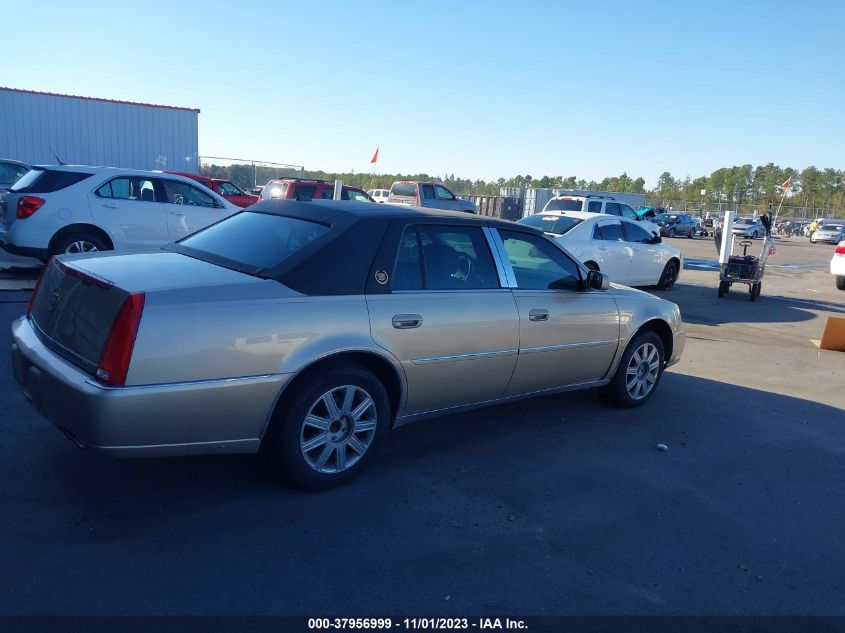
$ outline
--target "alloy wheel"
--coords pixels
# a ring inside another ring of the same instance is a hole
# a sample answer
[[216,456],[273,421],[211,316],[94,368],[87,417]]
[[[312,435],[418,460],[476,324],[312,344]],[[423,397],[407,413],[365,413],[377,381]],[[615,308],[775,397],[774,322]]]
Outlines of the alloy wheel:
[[66,254],[74,254],[83,253],[98,252],[99,250],[97,246],[91,242],[86,240],[79,240],[70,243],[67,247],[65,251]]
[[332,389],[326,392],[312,404],[302,423],[300,431],[300,449],[305,462],[314,470],[321,473],[332,474],[343,472],[359,461],[369,448],[374,440],[377,426],[377,410],[372,396],[363,388],[352,385],[344,385]]
[[629,360],[626,372],[626,389],[630,397],[635,400],[641,400],[649,395],[657,382],[660,366],[660,358],[657,348],[652,343],[648,342],[638,347]]

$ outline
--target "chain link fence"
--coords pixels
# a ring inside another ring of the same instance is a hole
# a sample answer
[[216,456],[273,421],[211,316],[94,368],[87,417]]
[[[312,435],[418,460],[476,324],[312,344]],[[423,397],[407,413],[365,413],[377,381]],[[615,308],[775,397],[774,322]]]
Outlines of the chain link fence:
[[287,178],[304,178],[305,170],[304,166],[248,159],[225,157],[200,156],[200,167],[202,175],[214,178],[228,179],[247,191],[253,191],[267,183],[270,179]]

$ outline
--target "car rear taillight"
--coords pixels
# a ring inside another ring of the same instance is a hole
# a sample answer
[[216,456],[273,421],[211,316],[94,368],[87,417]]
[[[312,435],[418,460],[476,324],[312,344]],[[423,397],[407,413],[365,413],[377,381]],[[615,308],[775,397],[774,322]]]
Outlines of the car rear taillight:
[[835,249],[835,254],[845,255],[845,245],[838,245]]
[[35,196],[21,196],[18,201],[16,212],[16,219],[26,219],[32,215],[45,203],[45,199]]
[[27,318],[31,318],[34,302],[38,293],[43,279],[47,271],[50,267],[53,262],[53,258],[51,257],[43,268],[35,286],[32,292],[28,305],[26,314]]
[[124,386],[138,330],[144,307],[145,297],[144,293],[131,293],[125,299],[113,323],[101,355],[96,373],[97,377],[103,382],[111,386]]

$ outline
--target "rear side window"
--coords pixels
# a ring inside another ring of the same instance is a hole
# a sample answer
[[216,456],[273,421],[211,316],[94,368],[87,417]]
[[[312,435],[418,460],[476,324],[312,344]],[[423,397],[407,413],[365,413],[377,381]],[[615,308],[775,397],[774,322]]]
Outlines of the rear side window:
[[27,168],[18,165],[0,162],[0,184],[9,185],[13,184],[29,172]]
[[466,290],[499,288],[498,274],[482,230],[476,227],[421,226],[408,228],[404,234],[397,260],[393,286],[393,290]]
[[196,252],[204,253],[233,262],[249,269],[262,270],[273,267],[328,231],[329,227],[313,222],[283,216],[249,212],[241,212],[188,237],[177,243]]
[[19,180],[11,191],[15,193],[49,193],[61,190],[89,178],[92,174],[77,172],[65,171],[32,169]]
[[[226,181],[218,183],[218,188],[219,192],[225,195],[242,195],[243,193],[239,188],[232,183]],[[204,184],[209,185],[206,183],[202,183]]]
[[545,206],[544,211],[556,211],[560,210],[567,211],[581,211],[583,202],[582,200],[572,199],[552,199]]
[[313,200],[317,187],[313,185],[296,185],[294,191],[294,197],[299,200]]
[[605,213],[617,216],[621,215],[621,211],[619,203],[614,203],[608,202],[605,206]]
[[588,207],[588,212],[602,213],[602,201],[590,201]]
[[108,198],[152,202],[156,201],[154,186],[152,181],[148,179],[139,177],[133,178],[116,178],[106,183],[96,190],[97,195],[104,198]]
[[417,188],[415,183],[394,183],[391,188],[390,195],[412,197],[416,197],[417,193]]

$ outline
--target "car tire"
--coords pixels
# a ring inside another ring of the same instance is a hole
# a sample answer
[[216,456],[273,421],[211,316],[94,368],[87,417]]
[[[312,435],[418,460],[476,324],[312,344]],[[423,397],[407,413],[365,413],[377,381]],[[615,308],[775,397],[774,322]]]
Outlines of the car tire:
[[655,391],[662,376],[665,362],[663,343],[658,335],[650,330],[636,334],[624,351],[613,378],[610,383],[599,390],[614,405],[621,408],[634,408],[642,405],[649,400]]
[[839,275],[840,276],[836,276],[836,287],[840,290],[845,290],[845,276]]
[[720,281],[718,289],[718,295],[720,298],[725,296],[729,292],[730,284],[726,281]]
[[268,436],[262,446],[262,451],[271,467],[295,485],[308,490],[325,490],[345,484],[355,477],[371,459],[390,424],[390,405],[386,389],[374,374],[360,366],[352,364],[344,364],[306,377],[278,410],[279,416],[272,421]]
[[109,250],[113,250],[113,246],[95,233],[86,231],[76,231],[67,234],[59,238],[50,246],[49,255],[90,253]]
[[656,286],[658,290],[667,291],[672,289],[679,274],[678,265],[675,260],[670,260],[666,265]]
[[691,229],[687,237],[690,239],[694,239],[696,234],[696,232],[694,228],[692,229]]
[[673,238],[675,237],[675,230],[674,228],[670,228],[668,231],[668,237]]

